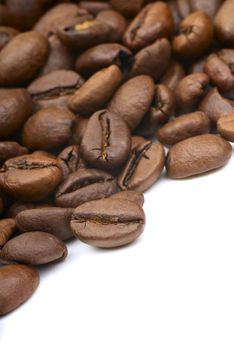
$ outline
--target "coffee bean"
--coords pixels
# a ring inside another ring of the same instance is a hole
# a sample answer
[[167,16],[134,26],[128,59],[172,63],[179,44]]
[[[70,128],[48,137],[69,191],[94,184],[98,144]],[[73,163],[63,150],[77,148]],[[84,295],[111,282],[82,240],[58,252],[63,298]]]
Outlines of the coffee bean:
[[74,233],[81,241],[94,246],[102,248],[112,248],[128,244],[137,239],[143,231],[145,222],[145,217],[142,208],[133,202],[120,199],[104,199],[97,201],[93,201],[86,203],[74,210],[71,222],[71,227]]
[[111,65],[111,66],[100,71],[96,73],[88,80],[84,84],[81,88],[77,90],[75,94],[70,98],[69,102],[69,106],[73,111],[82,115],[91,115],[105,106],[121,83],[122,79],[122,75],[120,69],[115,65]]
[[78,58],[76,62],[76,71],[80,73],[83,77],[89,77],[93,74],[102,69],[114,64],[118,65],[121,69],[125,69],[128,64],[128,62],[132,56],[131,51],[127,48],[117,43],[108,43],[106,44],[101,44],[93,47],[87,50],[82,54]]
[[128,17],[132,17],[136,15],[142,8],[144,4],[144,0],[127,0],[129,1],[121,0],[110,0],[110,4],[116,11],[121,12],[124,16]]
[[63,260],[67,257],[67,249],[65,244],[59,239],[53,235],[48,233],[37,231],[29,232],[23,233],[12,239],[7,242],[0,251],[0,257],[2,261],[8,263],[12,263],[16,262],[34,265],[46,264]]
[[73,173],[69,175],[65,181],[60,185],[56,193],[56,205],[61,207],[74,208],[88,201],[90,201],[104,198],[109,196],[116,192],[118,188],[115,180],[113,176],[101,170],[91,169],[79,169],[78,171]]
[[[128,126],[122,118],[106,110],[102,110],[97,112],[90,118],[84,135],[81,144],[81,152],[84,159],[90,166],[107,170],[113,170],[117,168],[125,162],[130,154],[131,146],[131,135]],[[92,136],[95,134],[95,138]]]
[[25,302],[30,298],[37,288],[39,284],[39,273],[34,269],[30,267],[22,265],[10,265],[8,266],[0,267],[0,314],[1,316],[8,313],[12,311]]
[[142,49],[135,55],[133,63],[129,75],[129,77],[137,76],[143,74],[151,76],[157,82],[163,74],[167,68],[170,60],[171,54],[171,48],[170,44],[168,40],[164,38],[161,39],[158,39],[155,43]]
[[64,179],[68,177],[68,175],[76,171],[80,168],[86,167],[83,161],[80,157],[79,147],[75,145],[73,145],[65,148],[58,156],[58,161],[63,174]]
[[3,141],[1,142],[0,143],[0,166],[2,166],[6,160],[22,155],[29,153],[27,148],[22,146],[18,143],[13,141]]
[[96,15],[100,12],[106,10],[110,9],[110,7],[109,3],[100,1],[80,1],[78,5],[85,9],[88,13],[90,13],[95,16]]
[[128,24],[127,20],[118,12],[111,9],[109,10],[102,11],[97,15],[96,19],[104,23],[109,27],[109,31],[108,40],[111,42],[122,42],[122,38]]
[[30,115],[32,110],[32,102],[29,93],[24,89],[0,89],[0,126],[1,124],[0,131],[0,139],[5,139],[9,136],[13,135],[17,130],[21,128],[24,123]]
[[18,30],[15,29],[15,28],[4,26],[0,26],[0,50],[14,37],[18,34],[19,34]]
[[0,190],[17,199],[25,201],[38,201],[47,197],[57,186],[61,180],[62,174],[58,161],[50,155],[45,153],[41,154],[39,152],[29,155],[25,155],[9,159],[4,164],[0,171]]
[[6,218],[8,219],[4,219],[0,220],[0,247],[4,246],[8,240],[12,237],[15,232],[15,220],[11,218]]
[[51,206],[49,205],[51,204],[44,202],[46,203],[37,203],[39,204],[33,203],[16,201],[11,205],[7,211],[6,216],[8,218],[15,218],[20,212],[25,211],[29,209],[43,208]]
[[54,148],[63,146],[71,137],[72,133],[72,129],[74,125],[76,120],[75,115],[66,109],[62,109],[55,107],[49,107],[40,110],[28,119],[24,126],[22,133],[22,143],[30,149],[35,150],[46,150]]
[[231,112],[219,118],[217,126],[218,130],[218,131],[222,137],[229,141],[234,142],[234,112]]
[[137,136],[135,135],[133,136],[132,137],[131,142],[132,146],[131,148],[132,150],[143,143],[147,142],[145,141],[147,140],[143,137],[141,136]]
[[73,71],[69,70],[56,70],[40,77],[35,80],[28,86],[28,90],[31,95],[33,99],[34,105],[34,110],[38,110],[43,108],[52,107],[67,107],[67,103],[70,96],[83,85],[84,81],[82,77],[78,74]]
[[71,143],[78,144],[78,146],[81,142],[83,137],[86,130],[89,119],[84,117],[79,116],[75,125],[74,126],[72,134],[72,138]]
[[234,5],[233,0],[226,0],[222,5],[217,13],[214,21],[215,31],[216,35],[218,39],[222,44],[234,47],[234,24],[233,20],[234,10]]
[[211,18],[205,13],[200,11],[197,11],[187,16],[180,24],[179,34],[173,39],[172,46],[175,54],[181,59],[185,59],[196,58],[202,55],[210,46],[212,42],[213,38],[213,26]]
[[185,77],[178,83],[175,94],[176,98],[177,110],[177,114],[193,112],[196,108],[200,101],[205,95],[208,88],[209,78],[207,74],[203,73],[194,73]]
[[149,142],[144,143],[133,149],[132,154],[129,159],[125,167],[121,173],[118,178],[118,183],[119,187],[123,190],[134,190],[140,192],[144,192],[149,188],[157,181],[161,174],[164,167],[165,161],[165,153],[162,144]]
[[195,0],[191,1],[177,0],[177,4],[180,15],[183,17],[187,16],[189,13],[194,12],[199,10],[200,11],[206,12],[212,19],[214,15],[215,15],[220,6],[222,2],[222,0],[208,0],[210,1],[202,0]]
[[161,83],[168,86],[173,92],[175,90],[177,86],[179,81],[185,76],[185,71],[182,65],[178,62],[174,60],[171,60],[171,62],[168,67],[164,75],[161,80]]
[[43,208],[38,208],[25,210],[19,213],[15,218],[16,226],[20,232],[24,233],[25,232],[38,231],[47,232],[51,234],[64,241],[69,240],[73,237],[70,227],[70,223],[71,217],[73,210],[69,208],[49,207],[45,207]]
[[159,141],[165,145],[173,145],[178,142],[196,135],[205,134],[209,133],[210,129],[210,121],[208,117],[202,112],[193,112],[195,113],[186,114],[176,118],[170,121],[159,129],[157,132],[157,137]]
[[151,44],[159,38],[165,37],[169,38],[173,30],[173,20],[171,12],[169,8],[166,4],[161,1],[158,1],[153,4],[146,5],[138,14],[133,20],[130,24],[125,33],[123,39],[124,44],[132,50],[137,51]]
[[110,196],[109,198],[114,199],[118,199],[127,200],[135,203],[142,207],[144,203],[144,195],[141,193],[133,191],[129,191],[128,190],[124,191],[118,192]]
[[198,108],[199,110],[203,112],[208,116],[214,126],[217,124],[218,120],[221,116],[234,110],[234,107],[229,100],[221,96],[216,88],[212,88],[208,93],[203,99],[200,104]]
[[144,116],[149,109],[154,95],[154,84],[153,79],[145,75],[141,75],[133,78],[124,83],[117,91],[108,105],[108,109],[113,113],[124,119],[124,120],[129,126],[130,130],[134,130],[140,122]]
[[219,168],[223,166],[227,163],[231,156],[232,152],[232,148],[229,143],[219,136],[215,135],[206,134],[189,138],[185,140],[178,143],[171,148],[168,154],[167,159],[166,165],[169,178],[170,177],[176,179],[184,178],[200,174]]
[[16,35],[0,52],[0,64],[1,68],[0,73],[0,86],[17,86],[32,79],[45,62],[48,54],[49,47],[48,42],[41,34],[36,32],[31,31]]

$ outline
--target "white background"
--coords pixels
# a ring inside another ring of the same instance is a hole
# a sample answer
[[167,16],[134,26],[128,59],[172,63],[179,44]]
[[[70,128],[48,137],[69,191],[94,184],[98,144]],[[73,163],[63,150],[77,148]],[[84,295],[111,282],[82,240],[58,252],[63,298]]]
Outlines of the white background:
[[34,296],[26,304],[7,316],[0,319],[0,350],[48,350],[60,349],[77,350],[222,350],[234,350],[234,224],[233,213],[234,191],[234,158],[223,170],[200,177],[182,181],[170,180],[164,176],[146,195],[145,209],[147,220],[145,232],[135,244],[121,249],[107,251],[95,249],[77,241],[69,244],[69,258],[63,263],[41,269],[41,284]]

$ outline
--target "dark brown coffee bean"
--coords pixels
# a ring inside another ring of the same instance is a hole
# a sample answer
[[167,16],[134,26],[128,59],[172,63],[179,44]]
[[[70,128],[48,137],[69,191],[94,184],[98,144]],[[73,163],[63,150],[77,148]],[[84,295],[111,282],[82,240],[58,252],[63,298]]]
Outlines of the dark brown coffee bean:
[[89,49],[79,56],[76,62],[76,71],[80,73],[83,77],[89,77],[93,74],[102,69],[114,64],[118,65],[123,70],[127,67],[131,57],[132,57],[131,51],[125,47],[117,43],[108,43],[106,44],[101,44],[93,47]]
[[193,136],[209,133],[210,129],[210,121],[208,117],[202,112],[193,112],[195,113],[186,114],[176,118],[176,119],[172,120],[160,128],[157,132],[157,137],[159,141],[165,145],[173,145],[176,143]]
[[40,279],[39,274],[36,270],[30,267],[21,265],[10,265],[8,266],[0,267],[0,314],[1,316],[8,313],[16,308],[25,302],[30,298],[37,288],[39,284]]
[[141,144],[146,142],[147,141],[144,137],[136,135],[132,136],[132,146],[131,148],[132,150],[137,147],[141,145]]
[[200,11],[197,11],[187,16],[180,24],[180,32],[173,40],[172,46],[175,54],[182,60],[190,58],[196,58],[202,55],[210,46],[212,42],[213,38],[213,26],[211,18],[205,13]]
[[77,121],[73,129],[73,131],[71,143],[78,144],[79,146],[81,142],[87,127],[88,121],[90,119],[83,117],[78,116]]
[[30,95],[25,89],[0,89],[0,139],[5,139],[9,136],[13,135],[17,130],[19,130],[30,115],[32,110],[32,103]]
[[45,62],[47,58],[49,47],[48,42],[41,34],[36,32],[31,31],[16,35],[0,52],[0,64],[1,68],[0,73],[0,86],[15,86],[31,80],[42,66]]
[[133,202],[120,199],[104,199],[102,200],[89,202],[75,209],[71,222],[71,227],[74,233],[81,241],[94,246],[102,248],[112,248],[128,244],[132,242],[140,236],[144,229],[145,221],[145,216],[141,207]]
[[127,200],[135,203],[142,207],[144,204],[144,195],[141,193],[133,191],[129,191],[128,190],[124,191],[118,192],[110,196],[109,198],[114,199],[118,199]]
[[105,10],[109,10],[111,8],[108,2],[98,1],[80,1],[78,5],[85,9],[88,13],[90,13],[95,16],[96,15],[100,12]]
[[12,237],[15,232],[15,220],[11,218],[6,218],[8,219],[4,219],[0,220],[0,247],[4,246],[8,240]]
[[0,26],[0,50],[15,36],[20,32],[14,28],[5,26]]
[[12,263],[16,262],[34,265],[46,264],[63,260],[67,257],[67,248],[63,241],[62,241],[53,235],[48,233],[37,231],[29,232],[23,233],[12,239],[7,242],[0,251],[0,257],[2,261],[8,263]]
[[108,105],[108,109],[115,114],[124,119],[124,120],[128,125],[131,130],[135,129],[149,109],[154,95],[154,83],[151,77],[143,75],[132,78],[124,83],[117,91]]
[[58,185],[62,177],[62,173],[57,160],[49,154],[36,152],[34,154],[21,156],[7,160],[0,170],[0,190],[17,199],[25,201],[38,201],[47,197]]
[[161,144],[148,141],[133,149],[132,154],[129,159],[125,167],[121,173],[118,178],[118,183],[119,187],[123,190],[134,190],[140,192],[144,192],[149,188],[157,181],[161,174],[164,167],[165,159],[165,154],[163,146]]
[[88,17],[80,18],[79,17],[69,21],[58,27],[57,34],[60,39],[64,45],[70,48],[75,49],[81,49],[83,50],[102,43],[108,42],[110,37],[111,29],[107,24],[102,21]]
[[219,118],[226,113],[234,111],[234,107],[228,99],[226,99],[220,95],[217,89],[218,88],[215,88],[210,90],[206,96],[204,97],[199,106],[198,109],[203,112],[208,116],[211,121],[213,125],[216,125]]
[[165,71],[167,69],[171,55],[171,48],[170,44],[168,40],[164,38],[159,39],[153,44],[144,48],[137,53],[134,58],[133,64],[129,73],[129,77],[131,77],[143,74],[151,76],[155,81],[158,81]]
[[66,70],[70,70],[74,69],[75,62],[75,58],[73,54],[69,50],[66,46],[63,45],[56,35],[52,35],[48,38],[49,44],[49,54],[45,63],[40,71],[40,76],[47,74],[54,71],[62,69]]
[[189,138],[185,140],[178,143],[171,148],[168,154],[167,159],[166,165],[169,178],[170,177],[176,179],[184,178],[200,174],[219,168],[223,166],[227,163],[231,156],[232,152],[232,148],[230,144],[222,138],[220,136],[207,134]]
[[161,84],[167,85],[173,92],[176,88],[178,83],[185,75],[185,71],[182,65],[178,62],[174,60],[172,60],[167,69],[161,80]]
[[38,208],[25,210],[21,212],[17,215],[15,219],[16,225],[19,231],[23,233],[25,232],[38,231],[47,232],[52,234],[58,238],[64,241],[69,240],[74,237],[70,228],[70,222],[73,209],[68,208],[50,207],[46,207],[42,208]]
[[83,161],[80,156],[80,153],[79,148],[77,145],[73,145],[65,148],[58,156],[58,161],[63,174],[64,179],[68,177],[68,175],[72,173],[85,166]]
[[51,205],[47,203],[34,204],[36,203],[21,202],[17,201],[11,205],[7,211],[6,216],[6,217],[10,218],[14,218],[20,213],[23,211],[30,209],[34,209],[41,208],[49,207]]
[[127,1],[123,0],[110,0],[110,4],[116,11],[121,12],[124,16],[128,17],[132,17],[137,15],[138,13],[142,8],[144,4],[144,0],[131,0]]
[[234,24],[233,20],[234,12],[234,4],[233,0],[226,0],[222,5],[217,13],[217,14],[214,21],[215,31],[216,35],[218,39],[222,44],[234,47]]
[[78,89],[83,85],[84,81],[82,77],[74,71],[68,70],[58,70],[49,73],[38,78],[31,83],[28,87],[28,92],[32,95],[34,104],[34,110],[38,110],[43,108],[52,107],[67,107],[67,103],[70,96]]
[[112,175],[105,172],[101,170],[91,169],[79,169],[78,171],[69,175],[68,177],[59,187],[56,194],[56,205],[61,207],[74,208],[86,202],[103,198],[107,197],[118,191],[117,190],[117,185],[115,180]]
[[102,109],[108,102],[114,93],[121,83],[122,79],[122,75],[120,69],[115,65],[111,65],[111,66],[100,71],[96,73],[88,80],[84,84],[69,100],[69,107],[75,112],[80,114],[89,116],[98,110]]
[[161,126],[163,123],[167,122],[171,115],[173,114],[175,106],[175,98],[173,93],[170,88],[165,85],[160,84],[155,86],[155,95],[151,106],[149,110],[135,131],[138,135],[142,135],[146,137],[153,135],[157,128]]
[[110,9],[110,10],[101,11],[97,16],[96,19],[104,23],[109,26],[109,31],[110,29],[109,36],[109,41],[112,42],[122,42],[122,38],[125,31],[128,23],[124,17],[118,12]]
[[84,159],[90,166],[107,170],[113,170],[117,168],[125,162],[130,154],[131,146],[131,137],[129,129],[124,120],[119,116],[112,113],[107,110],[102,110],[97,112],[90,118],[83,138],[81,144],[81,152]]
[[70,111],[66,109],[62,109],[54,107],[46,108],[40,110],[28,119],[24,126],[22,133],[22,141],[24,145],[30,149],[35,150],[46,150],[62,146],[69,141],[72,134],[72,129],[76,119],[74,115]]
[[179,114],[185,113],[189,113],[194,111],[201,100],[205,95],[208,88],[209,78],[207,74],[203,73],[195,73],[186,76],[178,83],[175,94],[176,98],[177,112]]
[[217,87],[222,92],[228,91],[234,88],[234,49],[224,49],[208,56],[207,60],[204,67],[204,71],[208,74],[213,85]]
[[56,33],[58,27],[65,21],[69,18],[69,19],[81,16],[87,15],[87,11],[86,10],[81,8],[75,4],[69,4],[65,3],[63,4],[59,4],[53,7],[44,14],[38,21],[35,25],[33,29],[36,31],[41,33],[47,37],[48,37],[52,34]]
[[22,146],[18,143],[13,141],[2,141],[4,142],[0,142],[0,166],[2,166],[6,160],[22,155],[26,154],[29,152],[27,148]]
[[223,116],[218,120],[218,124],[217,125],[218,131],[222,137],[229,141],[234,142],[234,111]]
[[173,30],[173,20],[171,12],[169,8],[166,4],[161,1],[158,1],[153,4],[150,4],[144,7],[130,24],[125,33],[123,39],[124,44],[132,50],[137,51],[144,47],[149,45],[159,38],[166,37],[170,37]]

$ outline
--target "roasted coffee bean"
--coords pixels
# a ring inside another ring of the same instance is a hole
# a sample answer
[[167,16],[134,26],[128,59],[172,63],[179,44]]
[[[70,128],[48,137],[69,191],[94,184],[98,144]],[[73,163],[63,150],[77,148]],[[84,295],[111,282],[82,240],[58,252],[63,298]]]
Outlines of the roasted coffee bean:
[[0,86],[17,86],[32,79],[45,62],[47,58],[49,47],[48,42],[41,34],[36,32],[31,31],[16,35],[0,52],[0,64],[1,68],[0,73]]
[[1,316],[8,313],[12,311],[25,302],[30,298],[37,288],[39,284],[40,279],[39,274],[36,270],[30,267],[21,265],[10,265],[8,266],[0,267],[0,314]]
[[123,164],[127,159],[130,153],[131,147],[131,137],[129,129],[125,121],[119,116],[112,113],[107,110],[102,110],[97,112],[90,118],[84,135],[81,144],[81,152],[84,159],[90,166],[107,170],[114,170]]
[[0,247],[4,246],[8,240],[12,237],[15,232],[15,220],[11,218],[6,218],[8,219],[4,219],[0,220]]
[[147,141],[144,137],[136,135],[134,135],[131,140],[132,140],[131,142],[132,146],[131,148],[132,150],[137,147],[143,143],[145,143]]
[[85,9],[88,13],[90,13],[95,16],[96,15],[100,12],[105,10],[109,10],[110,8],[110,6],[108,2],[96,1],[80,1],[78,5]]
[[75,62],[75,58],[72,52],[70,52],[68,48],[62,44],[60,40],[58,39],[56,35],[52,35],[48,38],[49,46],[49,54],[45,63],[40,71],[40,76],[47,74],[54,71],[62,69],[66,70],[70,70],[74,69]]
[[73,235],[70,228],[70,222],[73,209],[68,208],[50,207],[45,207],[43,208],[38,208],[25,210],[19,213],[15,218],[16,226],[20,232],[24,233],[25,232],[38,231],[47,232],[52,234],[58,238],[64,241],[71,239]]
[[160,84],[155,86],[155,95],[151,106],[149,110],[135,131],[138,135],[142,135],[146,137],[152,136],[155,131],[159,127],[164,123],[167,122],[171,115],[173,114],[175,106],[175,98],[173,93],[170,88],[162,84]]
[[116,11],[121,12],[124,16],[128,17],[132,17],[138,14],[138,13],[142,8],[144,4],[144,0],[127,0],[129,1],[121,0],[110,0],[110,4]]
[[186,76],[178,83],[175,94],[176,98],[177,112],[178,114],[187,113],[193,112],[196,108],[201,100],[205,95],[208,88],[209,78],[207,74],[203,73],[195,73]]
[[184,17],[188,15],[189,13],[194,12],[199,10],[200,11],[206,12],[212,19],[214,15],[215,15],[219,8],[222,3],[223,0],[208,0],[210,1],[202,0],[194,0],[190,1],[184,0],[177,0],[176,3],[177,3],[177,7],[181,16]]
[[145,75],[141,75],[133,78],[124,83],[117,91],[108,105],[108,109],[115,114],[124,119],[124,121],[129,125],[130,130],[134,130],[140,122],[146,113],[149,109],[154,95],[154,83],[151,77]]
[[123,39],[124,44],[132,50],[137,51],[151,44],[159,38],[165,37],[169,38],[173,31],[173,20],[171,12],[169,8],[166,4],[161,1],[158,1],[153,4],[149,4],[145,6],[133,20],[130,24],[125,33]]
[[164,38],[159,39],[153,44],[144,48],[137,53],[134,58],[133,64],[129,73],[129,77],[131,77],[143,74],[151,76],[155,81],[158,81],[168,67],[171,55],[171,48],[170,44],[168,40]]
[[233,20],[234,12],[234,4],[233,0],[225,0],[216,15],[214,22],[216,36],[221,43],[229,46],[234,47],[234,24]]
[[222,137],[229,141],[234,142],[234,111],[232,112],[227,114],[223,116],[218,120],[218,124],[217,125],[218,131]]
[[75,94],[71,97],[68,104],[71,109],[75,112],[80,114],[89,116],[98,110],[102,109],[108,102],[114,93],[121,83],[122,79],[122,74],[118,66],[112,64],[111,66],[100,71],[96,73],[88,80],[84,84],[81,88],[77,90]]
[[66,109],[62,109],[54,107],[48,107],[40,110],[28,119],[24,126],[22,133],[22,143],[30,149],[35,150],[47,150],[62,146],[69,141],[72,134],[72,129],[75,123],[76,118],[70,111]]
[[225,114],[234,111],[234,107],[228,99],[226,99],[220,95],[217,89],[218,88],[212,88],[208,93],[203,99],[200,104],[198,108],[199,110],[203,112],[208,116],[212,123],[212,124],[216,126],[218,119]]
[[127,162],[125,167],[121,173],[118,178],[118,183],[119,187],[123,190],[134,190],[140,192],[144,192],[149,188],[157,181],[161,174],[164,167],[165,161],[165,153],[162,144],[149,142],[140,145],[132,150],[132,154]]
[[10,27],[2,26],[0,26],[0,50],[15,36],[20,33],[19,32],[19,31],[14,28]]
[[65,148],[58,156],[58,161],[63,174],[64,179],[68,177],[68,175],[76,171],[80,168],[85,167],[84,163],[80,156],[80,153],[79,148],[77,145],[73,145]]
[[207,60],[204,67],[204,71],[208,74],[213,85],[217,87],[222,92],[228,91],[234,88],[234,49],[224,49],[208,56]]
[[205,13],[200,11],[197,11],[187,16],[180,24],[179,34],[173,39],[172,45],[174,53],[182,60],[187,59],[196,58],[202,55],[211,45],[213,38],[213,26],[211,18]]
[[127,48],[117,43],[109,43],[105,44],[101,44],[93,47],[89,49],[79,56],[76,62],[76,71],[85,77],[89,77],[93,74],[102,69],[114,64],[118,65],[122,70],[126,69],[130,60],[132,56],[131,51]]
[[102,248],[112,248],[128,244],[137,239],[143,231],[145,223],[145,216],[141,207],[133,202],[120,199],[104,199],[97,201],[92,201],[76,208],[73,214],[71,222],[71,227],[74,233],[81,241],[94,246]]
[[22,146],[18,143],[14,141],[3,141],[1,142],[0,143],[0,168],[4,163],[5,161],[11,158],[12,158],[29,153],[29,152],[27,148]]
[[141,193],[133,191],[129,191],[128,190],[124,191],[118,192],[110,196],[109,198],[114,199],[118,199],[127,200],[135,203],[142,207],[144,204],[144,195]]
[[13,135],[17,130],[19,130],[30,115],[32,110],[32,103],[30,95],[25,89],[0,89],[0,139],[5,139],[9,136]]
[[0,251],[0,257],[2,261],[8,263],[12,263],[16,262],[34,265],[46,264],[63,260],[67,257],[67,249],[65,244],[59,239],[53,235],[48,233],[37,231],[29,232],[23,233],[12,239],[7,242]]
[[176,88],[178,83],[185,75],[185,71],[182,65],[178,62],[174,60],[172,60],[167,69],[161,80],[161,83],[168,86],[173,92]]
[[193,112],[195,113],[186,114],[176,118],[176,119],[172,120],[160,128],[157,132],[157,137],[159,141],[165,145],[174,145],[174,144],[190,137],[202,134],[207,134],[210,130],[210,121],[208,117],[202,112]]
[[104,23],[109,26],[109,31],[110,29],[109,36],[109,41],[112,42],[122,42],[122,38],[125,31],[127,27],[128,22],[126,20],[120,13],[110,9],[110,10],[101,11],[96,17],[99,21]]
[[40,77],[33,81],[28,87],[28,92],[32,95],[34,104],[34,110],[38,110],[43,108],[52,107],[67,107],[67,103],[70,96],[83,85],[84,81],[82,77],[74,71],[68,70],[56,70]]
[[171,178],[177,179],[184,178],[200,174],[219,168],[223,166],[227,163],[231,156],[232,152],[232,148],[230,144],[222,138],[220,136],[207,134],[189,138],[174,145],[170,150],[167,157],[166,168],[167,168],[168,176]]
[[23,201],[38,201],[47,197],[58,185],[62,177],[62,172],[56,159],[49,154],[36,152],[34,154],[21,156],[10,159],[6,161],[0,171],[0,190],[9,195]]
[[91,169],[79,169],[78,171],[73,173],[69,175],[65,181],[60,185],[56,193],[56,205],[61,207],[74,208],[88,201],[95,200],[107,197],[118,191],[116,181],[112,175],[105,172],[101,170]]
[[35,25],[33,29],[36,31],[41,33],[47,37],[48,37],[52,34],[56,34],[57,28],[61,25],[69,18],[69,19],[87,15],[87,11],[86,10],[81,8],[75,4],[70,4],[64,3],[66,4],[57,4],[59,5],[53,7],[44,14],[38,21]]
[[102,21],[88,17],[82,18],[75,18],[69,21],[58,27],[57,34],[60,39],[64,45],[70,48],[75,49],[81,49],[83,50],[102,43],[108,42],[110,38],[111,29],[109,25],[108,25]]
[[47,203],[33,203],[16,201],[11,205],[7,211],[6,216],[8,218],[14,218],[21,212],[29,209],[33,209],[49,207],[51,205]]
[[90,119],[83,117],[81,117],[79,116],[75,125],[74,125],[72,137],[71,143],[78,144],[76,145],[80,145],[81,142],[84,135],[85,131],[87,127],[88,121]]

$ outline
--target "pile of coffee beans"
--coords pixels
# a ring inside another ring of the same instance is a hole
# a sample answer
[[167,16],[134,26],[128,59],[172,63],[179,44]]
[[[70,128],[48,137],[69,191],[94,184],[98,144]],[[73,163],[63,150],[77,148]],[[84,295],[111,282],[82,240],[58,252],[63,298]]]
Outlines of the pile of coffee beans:
[[144,229],[145,215],[142,208],[144,201],[143,193],[159,179],[165,167],[168,178],[181,179],[207,172],[224,166],[233,154],[230,142],[234,142],[234,0],[175,0],[161,1],[139,0],[81,1],[37,0],[0,0],[0,259],[0,316],[8,313],[26,301],[39,285],[39,274],[35,266],[64,260],[67,255],[66,242],[76,237],[81,241],[98,248],[113,248],[131,243],[140,236]]

